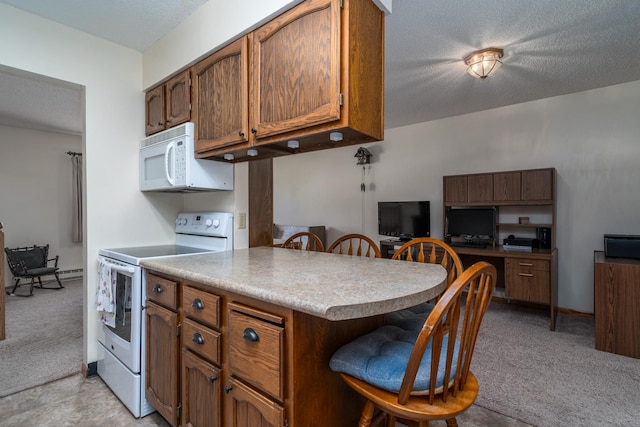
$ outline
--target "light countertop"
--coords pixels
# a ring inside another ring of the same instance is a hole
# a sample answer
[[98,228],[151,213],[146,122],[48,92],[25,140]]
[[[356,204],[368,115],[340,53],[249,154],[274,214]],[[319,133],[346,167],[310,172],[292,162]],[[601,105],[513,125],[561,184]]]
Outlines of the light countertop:
[[446,273],[440,265],[361,257],[269,247],[260,247],[223,252],[175,257],[147,259],[141,262],[142,267],[182,279],[186,279],[218,289],[257,299],[330,320],[346,320],[382,314],[405,308],[434,298],[444,290]]

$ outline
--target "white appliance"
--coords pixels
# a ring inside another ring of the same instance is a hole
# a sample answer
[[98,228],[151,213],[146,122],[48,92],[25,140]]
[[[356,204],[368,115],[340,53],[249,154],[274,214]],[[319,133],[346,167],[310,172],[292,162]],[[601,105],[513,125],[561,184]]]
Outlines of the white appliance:
[[188,192],[220,190],[233,190],[233,164],[212,160],[198,159],[194,158],[194,123],[188,122],[145,138],[141,141],[139,159],[140,191]]
[[116,284],[116,323],[114,328],[101,323],[98,332],[98,349],[97,372],[104,381],[135,417],[142,417],[156,410],[145,399],[145,374],[146,356],[145,352],[146,318],[144,314],[146,295],[145,276],[139,262],[148,258],[185,256],[198,253],[233,250],[233,217],[232,213],[216,212],[179,213],[175,224],[176,235],[175,244],[157,246],[135,247],[99,250],[99,260],[109,265]]

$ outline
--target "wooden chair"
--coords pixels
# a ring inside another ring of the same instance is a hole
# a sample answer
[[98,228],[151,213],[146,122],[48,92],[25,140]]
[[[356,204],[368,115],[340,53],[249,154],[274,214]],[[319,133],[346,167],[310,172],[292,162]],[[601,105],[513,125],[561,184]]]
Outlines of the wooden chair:
[[[13,276],[14,282],[13,289],[7,294],[14,295],[22,279],[30,279],[30,283],[29,296],[33,295],[33,289],[36,278],[40,288],[44,287],[41,279],[42,276],[53,275],[58,285],[58,289],[64,288],[58,276],[58,262],[59,256],[48,259],[49,244],[40,246],[35,245],[31,247],[5,248],[8,266]],[[55,262],[53,266],[48,266],[51,261]]]
[[370,257],[381,258],[381,251],[373,240],[366,236],[361,234],[353,233],[355,234],[347,234],[340,237],[331,244],[327,250],[328,253],[332,253]]
[[322,242],[318,236],[310,232],[299,232],[292,235],[288,238],[284,242],[281,247],[285,248],[303,250],[307,251],[311,251],[324,252],[324,247]]
[[[453,248],[441,240],[429,237],[422,237],[410,240],[397,249],[392,258],[394,260],[403,260],[413,262],[423,262],[435,264],[439,264],[447,270],[447,288],[464,270],[461,260]],[[424,321],[432,309],[434,305],[428,302],[424,302],[413,307],[387,314],[386,319],[387,324],[392,324],[407,328],[420,329]]]
[[[379,425],[386,418],[386,427],[395,426],[396,420],[422,427],[427,427],[430,420],[447,420],[447,426],[458,426],[455,417],[467,409],[476,399],[479,388],[478,381],[470,370],[470,366],[479,329],[495,286],[496,268],[490,264],[482,261],[473,265],[459,276],[444,292],[419,332],[410,331],[391,325],[386,325],[343,346],[332,357],[330,363],[332,370],[339,372],[344,381],[367,400],[362,411],[359,427]],[[468,286],[468,292],[465,299],[462,293]]]

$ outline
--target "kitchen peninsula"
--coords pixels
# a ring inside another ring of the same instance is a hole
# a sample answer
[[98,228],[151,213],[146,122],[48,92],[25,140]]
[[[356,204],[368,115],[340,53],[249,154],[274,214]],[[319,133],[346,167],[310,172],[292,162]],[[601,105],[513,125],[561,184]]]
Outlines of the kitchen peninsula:
[[362,402],[328,367],[329,358],[341,345],[382,324],[384,313],[404,308],[435,297],[444,289],[445,271],[440,265],[415,263],[266,247],[146,261],[142,265],[147,271],[147,399],[174,426],[202,419],[217,419],[220,425],[242,427],[260,419],[259,425],[299,427],[318,426],[349,426],[357,424]]

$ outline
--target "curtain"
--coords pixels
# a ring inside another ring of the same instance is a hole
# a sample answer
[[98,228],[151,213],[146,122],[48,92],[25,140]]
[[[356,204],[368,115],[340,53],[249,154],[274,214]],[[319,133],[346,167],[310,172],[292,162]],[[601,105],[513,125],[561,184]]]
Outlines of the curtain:
[[72,226],[72,241],[77,243],[83,241],[82,196],[82,158],[81,154],[76,154],[72,156],[73,177],[72,188],[73,205],[72,208],[73,213],[72,218],[73,223]]

